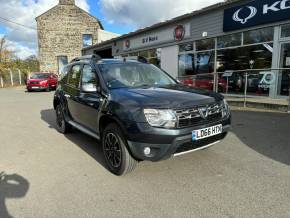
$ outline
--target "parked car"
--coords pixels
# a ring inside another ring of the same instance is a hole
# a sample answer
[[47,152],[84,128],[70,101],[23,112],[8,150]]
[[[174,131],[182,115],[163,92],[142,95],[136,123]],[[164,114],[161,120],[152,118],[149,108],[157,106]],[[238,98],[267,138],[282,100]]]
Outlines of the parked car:
[[43,90],[47,91],[54,90],[57,88],[58,76],[52,73],[34,73],[27,81],[26,83],[27,89],[30,93],[30,91]]
[[[213,75],[205,74],[201,74],[193,77],[180,79],[180,80],[184,85],[191,86],[203,89],[210,90],[210,91],[213,90],[214,81],[214,77]],[[221,78],[219,78],[218,85],[218,91],[221,92],[225,92],[227,84],[225,79]]]
[[94,55],[74,59],[65,69],[54,97],[53,105],[56,112],[56,124],[58,131],[64,134],[68,133],[73,127],[101,141],[105,159],[110,171],[117,175],[123,175],[130,172],[135,168],[138,161],[160,161],[172,157],[207,148],[219,142],[225,138],[230,127],[231,121],[230,111],[227,103],[222,95],[206,90],[196,89],[180,84],[168,74],[155,66],[147,63],[141,57],[134,61],[129,58],[121,59],[102,59]]

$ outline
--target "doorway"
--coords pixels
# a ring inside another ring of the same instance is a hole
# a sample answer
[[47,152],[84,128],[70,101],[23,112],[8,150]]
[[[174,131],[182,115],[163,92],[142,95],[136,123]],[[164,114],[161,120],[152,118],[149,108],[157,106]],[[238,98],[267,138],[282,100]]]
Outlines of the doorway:
[[278,90],[280,91],[277,93],[283,96],[287,96],[289,95],[290,81],[290,42],[284,42],[282,43],[281,43],[280,62],[280,68],[282,68],[282,69],[279,73],[279,81]]

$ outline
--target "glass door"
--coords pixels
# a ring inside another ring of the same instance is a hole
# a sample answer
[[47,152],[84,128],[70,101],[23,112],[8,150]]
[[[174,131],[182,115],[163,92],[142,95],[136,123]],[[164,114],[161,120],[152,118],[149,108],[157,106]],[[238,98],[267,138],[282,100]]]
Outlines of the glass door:
[[280,68],[283,68],[280,73],[279,85],[279,89],[280,95],[284,96],[288,96],[289,95],[290,81],[290,42],[285,42],[281,44],[280,63]]

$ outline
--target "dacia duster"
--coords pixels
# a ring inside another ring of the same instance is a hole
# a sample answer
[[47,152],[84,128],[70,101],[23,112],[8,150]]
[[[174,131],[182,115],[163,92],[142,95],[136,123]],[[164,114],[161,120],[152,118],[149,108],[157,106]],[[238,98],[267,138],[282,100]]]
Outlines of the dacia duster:
[[172,157],[208,148],[225,138],[230,127],[231,121],[231,114],[227,103],[222,95],[213,92],[185,86],[181,84],[167,73],[155,66],[147,63],[145,59],[141,57],[117,59],[102,59],[98,56],[94,55],[77,58],[64,68],[54,99],[53,105],[56,112],[56,120],[58,131],[64,134],[69,132],[73,127],[95,138],[101,142],[105,159],[110,171],[117,175],[123,175],[132,171],[139,161],[159,161]]

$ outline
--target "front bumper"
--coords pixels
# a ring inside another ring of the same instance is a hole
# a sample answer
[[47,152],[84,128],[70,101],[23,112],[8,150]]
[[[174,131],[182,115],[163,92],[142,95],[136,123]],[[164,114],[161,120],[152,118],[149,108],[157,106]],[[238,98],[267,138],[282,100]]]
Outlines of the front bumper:
[[34,84],[36,85],[27,85],[27,90],[44,90],[48,88],[48,85],[44,86],[45,85],[42,85],[38,84],[40,85]]
[[[230,118],[221,121],[212,123],[205,125],[197,126],[184,129],[173,130],[167,129],[154,128],[145,123],[141,124],[137,124],[140,130],[126,136],[129,138],[128,143],[129,148],[133,157],[139,160],[158,161],[167,159],[171,157],[190,152],[199,150],[204,149],[224,139],[230,129],[231,122],[231,118]],[[205,128],[212,126],[218,125],[223,124],[223,130],[222,134],[205,139],[194,142],[192,140],[192,131]],[[150,147],[151,151],[150,155],[145,156],[144,151],[145,147]]]

